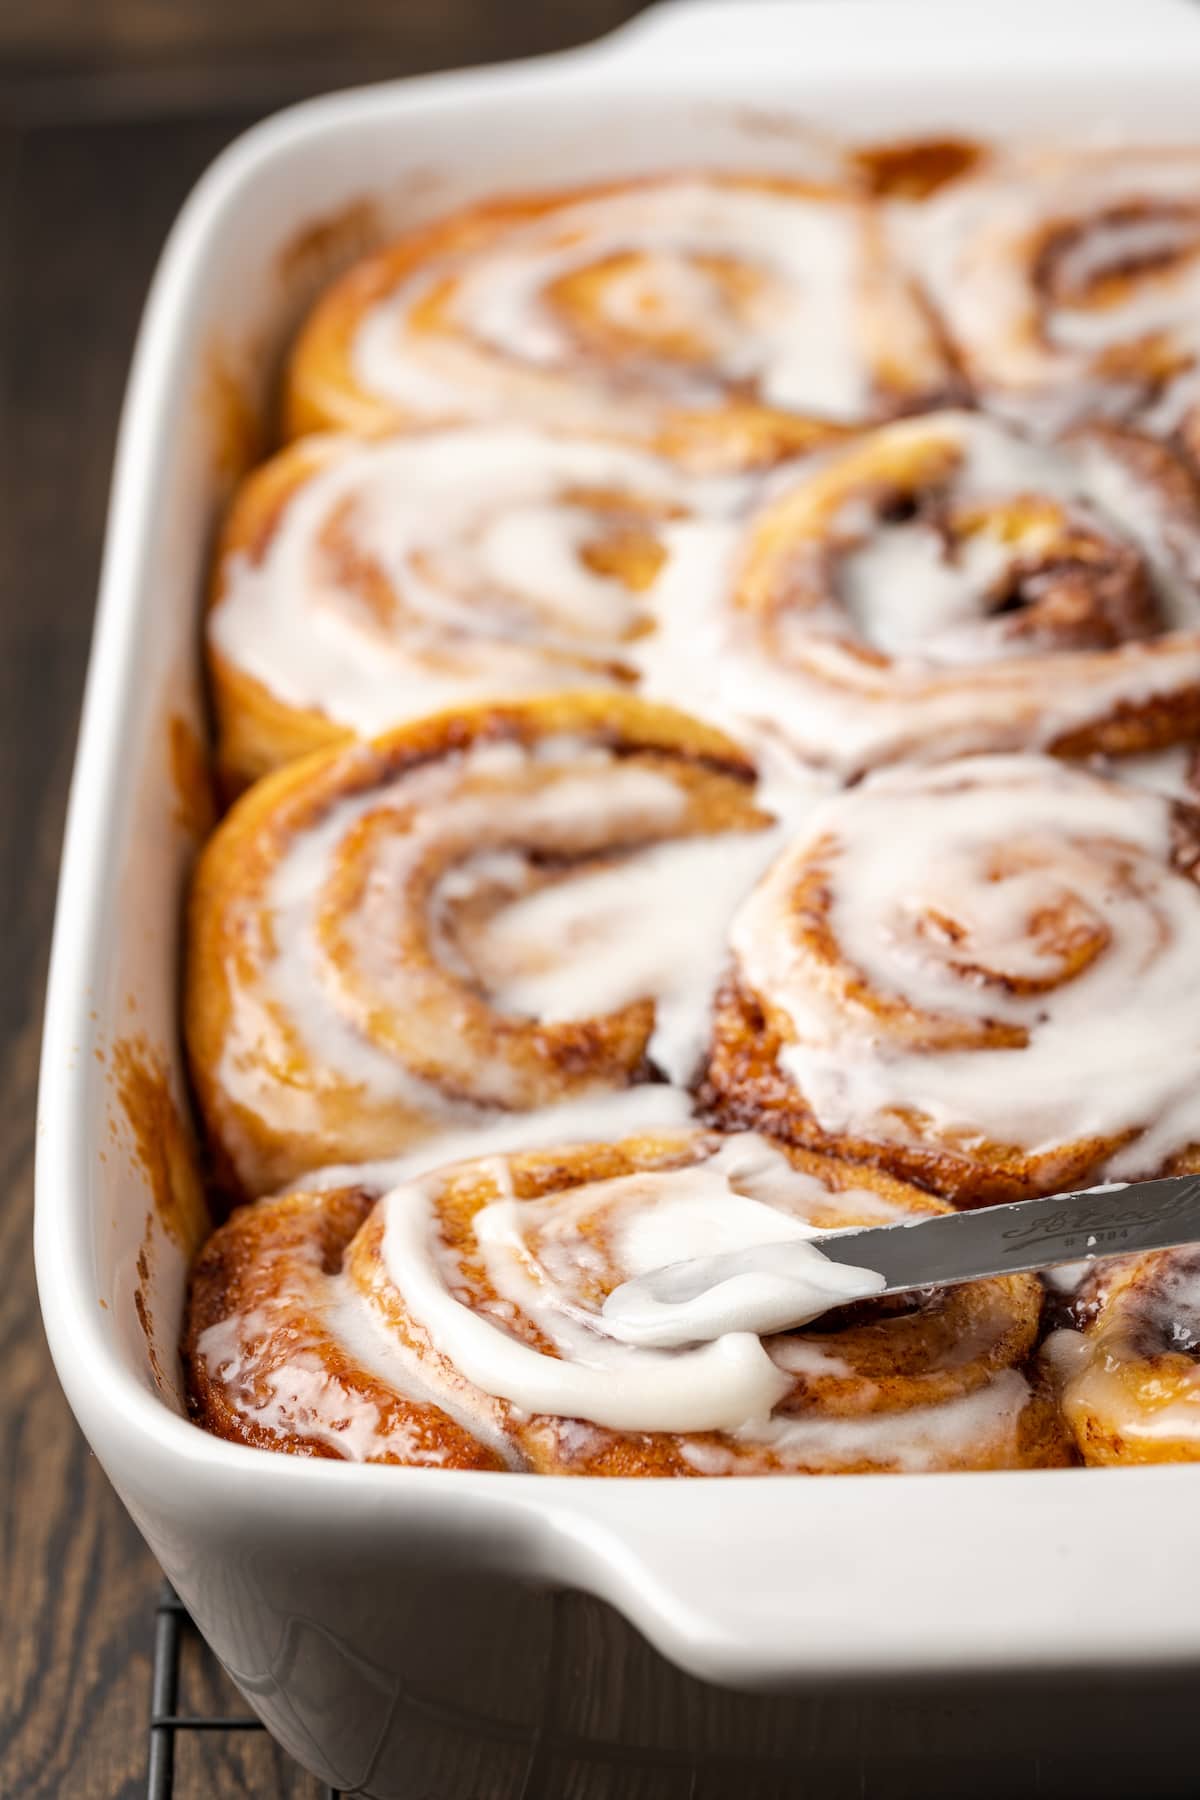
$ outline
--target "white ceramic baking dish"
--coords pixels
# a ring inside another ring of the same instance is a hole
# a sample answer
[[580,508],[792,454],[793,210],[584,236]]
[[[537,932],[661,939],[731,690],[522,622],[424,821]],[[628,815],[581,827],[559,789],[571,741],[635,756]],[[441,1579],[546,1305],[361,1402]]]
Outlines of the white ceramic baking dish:
[[200,719],[195,627],[209,537],[222,488],[213,395],[268,368],[311,289],[347,252],[348,219],[381,231],[483,193],[694,163],[811,168],[825,130],[865,138],[935,131],[1050,137],[1113,130],[1150,140],[1200,139],[1200,16],[1178,4],[953,6],[812,2],[661,7],[601,44],[554,59],[372,88],[300,105],[248,133],[202,179],[172,233],[145,313],[121,431],[98,618],[66,839],[44,1043],[38,1164],[37,1267],[46,1327],[61,1380],[82,1427],[140,1529],[240,1686],[286,1746],[329,1780],[375,1794],[441,1790],[406,1785],[402,1721],[467,1705],[490,1719],[495,1743],[516,1743],[536,1719],[551,1648],[551,1588],[599,1595],[675,1664],[709,1681],[758,1691],[918,1673],[1078,1670],[1200,1662],[1200,1558],[1193,1553],[1200,1469],[645,1483],[409,1471],[276,1457],[209,1438],[181,1417],[172,1373],[185,1258],[158,1217],[112,1078],[115,1044],[163,1056],[181,1095],[176,1013],[177,918],[189,847],[166,754],[169,718]]

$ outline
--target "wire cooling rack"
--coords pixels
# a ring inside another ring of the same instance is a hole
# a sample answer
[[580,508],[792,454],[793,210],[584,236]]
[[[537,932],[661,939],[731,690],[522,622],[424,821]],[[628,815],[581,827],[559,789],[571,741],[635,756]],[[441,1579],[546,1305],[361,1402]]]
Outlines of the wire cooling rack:
[[[478,1715],[470,1708],[405,1693],[406,1720],[419,1740],[422,1725],[434,1724],[451,1739],[474,1735],[482,1747],[517,1751],[493,1792],[519,1793],[521,1800],[553,1800],[567,1792],[584,1792],[600,1800],[735,1800],[963,1800],[1011,1800],[1015,1795],[1063,1800],[1087,1791],[1098,1800],[1126,1800],[1133,1794],[1164,1800],[1195,1800],[1200,1791],[1196,1778],[1194,1672],[1174,1680],[1144,1675],[1135,1691],[1086,1685],[1066,1693],[1024,1688],[970,1699],[940,1689],[923,1704],[911,1694],[886,1701],[824,1696],[808,1708],[816,1722],[813,1732],[776,1742],[774,1727],[753,1755],[709,1741],[702,1750],[638,1743],[571,1730],[561,1717],[562,1700],[579,1676],[564,1649],[564,1611],[572,1597],[554,1595],[543,1709],[532,1725]],[[192,1800],[187,1762],[176,1794],[176,1750],[180,1733],[265,1733],[253,1714],[179,1711],[180,1689],[199,1635],[182,1601],[165,1581],[156,1604],[146,1800]],[[1033,1706],[1045,1723],[1045,1742],[1009,1741],[1012,1722]],[[413,1795],[478,1794],[476,1782],[450,1790],[415,1773]],[[338,1788],[304,1784],[320,1800],[348,1800]],[[956,1710],[967,1706],[971,1730],[953,1728]],[[789,1710],[806,1706],[795,1697],[784,1702]]]
[[[251,1714],[208,1714],[182,1713],[177,1710],[181,1652],[184,1635],[195,1630],[187,1610],[169,1583],[164,1582],[156,1605],[149,1732],[147,1800],[175,1800],[175,1751],[178,1734],[190,1732],[242,1733],[266,1731],[261,1721]],[[319,1791],[321,1800],[340,1800],[339,1790],[324,1785]]]

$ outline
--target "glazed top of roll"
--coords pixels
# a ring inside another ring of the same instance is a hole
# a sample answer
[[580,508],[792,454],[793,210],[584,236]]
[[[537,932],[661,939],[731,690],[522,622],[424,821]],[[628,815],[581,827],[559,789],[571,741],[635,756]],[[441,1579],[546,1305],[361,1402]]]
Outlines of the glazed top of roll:
[[526,1109],[651,1078],[687,1082],[699,1068],[730,915],[783,839],[779,817],[758,802],[755,764],[726,736],[676,711],[617,695],[578,693],[432,716],[365,745],[314,755],[260,782],[233,809],[202,855],[192,898],[188,975],[188,1035],[201,1107],[239,1185],[259,1193],[319,1164],[396,1152],[447,1123]]
[[999,1172],[1029,1191],[1164,1172],[1200,1144],[1200,1011],[1194,1003],[1200,955],[1200,812],[1177,800],[1048,759],[1032,757],[974,757],[929,770],[889,770],[819,807],[739,912],[732,931],[739,977],[778,1032],[778,1063],[815,1123],[834,1141],[890,1146],[911,1171],[910,1153],[961,1159],[978,1185]]
[[278,699],[369,734],[442,706],[595,684],[627,687],[637,681],[640,644],[653,630],[665,583],[690,591],[719,552],[721,526],[745,497],[741,480],[686,478],[678,468],[641,450],[506,423],[363,439],[330,435],[306,438],[288,447],[255,473],[242,489],[221,539],[207,630],[219,677],[226,666],[246,672]]
[[[510,417],[687,449],[688,430],[679,421],[755,410],[845,423],[878,416],[947,391],[949,379],[936,334],[888,251],[883,213],[854,191],[776,177],[704,172],[652,178],[594,189],[489,202],[412,234],[356,268],[326,295],[299,341],[289,375],[291,416],[298,430],[324,424]],[[745,461],[746,444],[708,445],[718,460]]]
[[1193,471],[1167,447],[1123,427],[1094,426],[1047,445],[975,412],[939,411],[885,425],[774,475],[760,504],[714,554],[685,597],[674,585],[663,590],[657,632],[642,639],[636,651],[652,691],[681,694],[727,718],[765,727],[806,757],[849,774],[895,760],[937,760],[968,751],[1028,748],[1126,753],[1186,738],[1200,732],[1200,491]]
[[1142,149],[1125,145],[1119,149],[1021,153],[992,160],[983,172],[947,188],[913,218],[918,260],[930,293],[945,319],[972,382],[991,405],[1053,429],[1085,415],[1140,416],[1155,428],[1171,427],[1200,396],[1200,156],[1194,148]]

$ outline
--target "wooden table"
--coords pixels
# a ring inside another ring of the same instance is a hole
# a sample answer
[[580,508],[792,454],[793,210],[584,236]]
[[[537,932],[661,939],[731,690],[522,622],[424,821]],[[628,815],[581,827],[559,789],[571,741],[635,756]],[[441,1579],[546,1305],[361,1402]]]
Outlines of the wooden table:
[[[91,618],[116,417],[139,308],[163,233],[193,179],[231,136],[273,106],[321,87],[542,49],[590,37],[637,8],[631,0],[342,0],[337,9],[304,0],[177,0],[162,9],[113,0],[102,10],[58,4],[16,20],[0,8],[0,407],[0,875],[5,893],[0,938],[0,1268],[0,1414],[4,1435],[0,1473],[0,1793],[15,1800],[132,1800],[144,1793],[156,1568],[72,1423],[51,1369],[37,1315],[30,1244],[36,1069],[43,988],[61,829]],[[1148,1795],[1196,1792],[1185,1772],[1195,1705],[1189,1683],[1142,1681],[1115,1692],[983,1702],[979,1696],[821,1697],[802,1703],[806,1745],[793,1774],[747,1772],[742,1792],[766,1798],[951,1794]],[[318,1784],[289,1764],[264,1735],[204,1735],[179,1741],[177,1800],[316,1800]],[[661,1778],[629,1761],[616,1773],[557,1777],[545,1757],[527,1779],[526,1800],[557,1800],[564,1793],[615,1800],[682,1800],[716,1791],[705,1768]],[[245,1709],[194,1638],[185,1653],[181,1704],[198,1712]],[[648,1659],[607,1656],[601,1616],[587,1680],[638,1689],[646,1707],[669,1677]],[[485,1800],[475,1782],[435,1800]],[[333,11],[351,29],[328,41]],[[21,81],[12,72],[19,56],[33,62]],[[292,33],[281,64],[275,36]]]
[[[0,1367],[0,1618],[0,1793],[10,1800],[130,1800],[144,1792],[156,1567],[74,1426],[53,1374],[38,1318],[31,1250],[35,1090],[44,983],[61,833],[93,607],[114,435],[130,349],[147,283],[169,222],[198,174],[227,141],[264,112],[319,88],[560,47],[598,34],[638,9],[635,0],[574,0],[530,5],[483,0],[275,7],[171,0],[172,45],[141,47],[139,7],[123,3],[103,9],[116,41],[105,41],[87,8],[45,7],[46,23],[0,10],[0,882],[0,1171]],[[306,1798],[319,1790],[261,1736],[180,1740],[178,1800],[253,1795]],[[241,1710],[211,1660],[191,1647],[185,1670],[185,1700],[198,1710]],[[244,40],[272,12],[269,30],[293,36],[281,67],[271,42]],[[360,49],[327,41],[333,15],[358,23]],[[62,34],[74,23],[72,41],[14,42],[20,28]],[[40,60],[17,79],[12,60],[33,50]]]

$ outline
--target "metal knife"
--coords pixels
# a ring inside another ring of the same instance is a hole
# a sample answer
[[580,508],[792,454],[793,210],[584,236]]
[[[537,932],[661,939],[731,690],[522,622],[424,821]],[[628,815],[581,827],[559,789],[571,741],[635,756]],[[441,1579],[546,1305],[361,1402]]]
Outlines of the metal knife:
[[1091,1189],[901,1222],[883,1227],[854,1228],[816,1234],[810,1241],[830,1257],[879,1271],[886,1280],[882,1293],[899,1293],[926,1286],[952,1284],[1008,1273],[1039,1270],[1082,1259],[1110,1257],[1200,1242],[1200,1175],[1184,1175]]
[[[913,1218],[880,1227],[855,1227],[817,1233],[803,1242],[834,1262],[872,1273],[883,1282],[872,1286],[870,1298],[1044,1268],[1083,1259],[1103,1258],[1200,1242],[1200,1174],[1101,1187],[955,1213]],[[793,1238],[671,1263],[644,1273],[618,1290],[621,1318],[634,1318],[648,1307],[655,1318],[703,1299],[743,1275],[783,1274],[798,1245]],[[808,1322],[814,1315],[811,1306],[802,1317],[789,1313],[786,1289],[767,1304],[773,1331]],[[672,1342],[673,1337],[647,1337],[642,1342]],[[824,1302],[827,1308],[839,1303],[832,1295]]]

